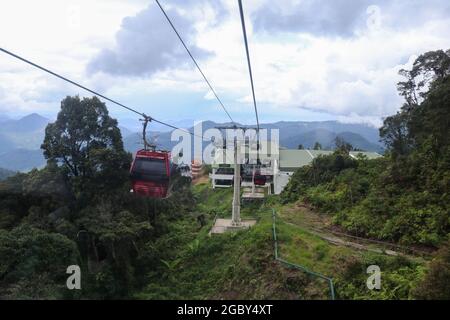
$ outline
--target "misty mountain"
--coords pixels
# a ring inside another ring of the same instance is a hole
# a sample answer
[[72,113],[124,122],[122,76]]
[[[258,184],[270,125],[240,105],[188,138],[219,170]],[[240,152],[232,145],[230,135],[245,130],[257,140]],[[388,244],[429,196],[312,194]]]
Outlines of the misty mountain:
[[315,143],[318,142],[321,144],[324,149],[328,149],[332,141],[337,137],[336,133],[330,131],[325,129],[316,129],[311,131],[305,132],[298,135],[294,135],[280,138],[280,142],[281,146],[291,149],[297,149],[299,144],[301,144],[307,149],[312,149]]
[[10,118],[8,116],[0,114],[0,123],[2,123],[2,122],[10,120]]
[[0,168],[0,181],[5,180],[7,178],[16,174],[16,172],[12,171],[2,168]]
[[34,150],[39,149],[44,138],[46,125],[48,124],[50,120],[34,113],[17,120],[4,120],[0,125],[0,152],[7,152],[16,149],[23,149]]
[[0,130],[3,131],[15,131],[16,133],[25,132],[34,132],[42,130],[49,122],[50,120],[35,113],[33,113],[22,118],[18,120],[7,120],[2,123]]
[[0,155],[0,167],[10,170],[15,171],[20,171],[25,172],[30,170],[34,168],[40,168],[44,167],[46,163],[42,150],[39,149],[35,150],[31,150],[23,149],[17,148],[19,149],[14,149],[8,152],[2,153]]
[[297,135],[288,137],[280,140],[281,146],[291,149],[297,148],[299,144],[302,144],[305,149],[312,149],[315,143],[319,142],[324,150],[333,150],[335,147],[335,141],[337,137],[342,139],[349,143],[355,148],[366,151],[372,151],[382,153],[384,148],[379,144],[371,142],[359,134],[351,132],[342,132],[337,134],[333,132],[323,129],[317,129]]
[[[339,136],[357,148],[363,150],[381,152],[383,148],[379,141],[378,129],[362,124],[348,124],[335,121],[310,122],[292,121],[282,121],[280,122],[262,124],[260,128],[271,129],[279,129],[280,145],[286,148],[297,148],[300,143],[307,148],[312,148],[315,142],[319,142],[324,149],[333,149],[335,138]],[[35,167],[39,168],[45,166],[45,161],[40,147],[45,135],[45,127],[51,120],[34,113],[17,120],[10,119],[4,116],[0,118],[0,168],[16,171],[27,171]],[[120,128],[126,150],[133,152],[143,147],[139,122],[131,128],[125,125],[126,121],[120,121]],[[149,141],[156,142],[158,148],[169,150],[178,142],[171,142],[171,132],[152,125],[148,133]],[[211,121],[206,121],[202,123],[203,131],[219,126],[231,126],[231,123],[218,123]],[[171,121],[192,132],[193,132],[192,121],[185,120]],[[205,147],[210,142],[202,142]]]
[[8,152],[9,151],[14,149],[15,147],[15,143],[12,141],[11,141],[10,137],[0,132],[0,153]]
[[260,127],[267,128],[276,128],[280,130],[280,141],[298,135],[319,130],[318,134],[320,138],[320,133],[323,129],[336,134],[344,132],[351,132],[361,136],[371,143],[380,144],[379,139],[379,134],[378,129],[364,124],[357,124],[343,123],[336,121],[320,121],[314,122],[292,121],[281,121],[270,124],[264,124]]
[[[279,129],[280,145],[285,148],[296,149],[300,143],[306,148],[313,148],[315,142],[319,142],[324,149],[334,149],[336,137],[340,137],[357,148],[366,151],[383,152],[383,147],[379,140],[378,130],[370,126],[359,124],[345,124],[335,121],[313,122],[287,122],[283,121],[269,124],[262,124],[260,128],[269,129]],[[158,147],[164,149],[170,150],[177,142],[171,142],[171,132],[149,132],[148,136],[154,138]],[[142,142],[141,133],[136,133],[124,138],[124,143],[125,147],[128,151],[133,152],[142,147]],[[231,123],[220,124],[212,121],[205,121],[202,125],[203,131],[219,126],[231,126]],[[188,131],[193,132],[192,126]],[[206,141],[204,145],[209,144]]]
[[14,171],[28,171],[35,167],[39,168],[45,166],[45,161],[40,147],[45,135],[45,128],[50,120],[35,113],[34,113],[17,120],[15,120],[4,117],[0,124],[0,167],[6,169]]
[[119,125],[119,129],[121,132],[121,134],[123,138],[129,136],[133,134],[134,132],[127,128]]
[[[384,149],[383,149],[382,145],[373,143],[369,141],[360,135],[352,132],[341,132],[336,136],[352,144],[352,146],[361,150],[366,151],[374,151],[379,153],[383,153]],[[327,146],[331,147],[335,144],[333,143]]]

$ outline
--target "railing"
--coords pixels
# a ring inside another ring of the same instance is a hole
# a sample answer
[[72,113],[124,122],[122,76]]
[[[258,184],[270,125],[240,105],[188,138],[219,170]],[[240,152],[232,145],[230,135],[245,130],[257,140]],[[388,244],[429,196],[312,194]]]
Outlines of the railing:
[[276,229],[276,214],[275,209],[272,208],[273,227],[274,251],[275,256],[275,260],[289,267],[290,267],[301,270],[315,277],[323,279],[327,281],[329,285],[330,291],[330,296],[331,300],[335,300],[335,293],[334,288],[333,279],[322,274],[309,270],[307,267],[289,262],[279,257],[278,246],[277,234]]
[[211,179],[220,180],[232,180],[234,179],[234,175],[232,173],[231,175],[225,174],[218,174],[213,173],[209,174],[209,176]]

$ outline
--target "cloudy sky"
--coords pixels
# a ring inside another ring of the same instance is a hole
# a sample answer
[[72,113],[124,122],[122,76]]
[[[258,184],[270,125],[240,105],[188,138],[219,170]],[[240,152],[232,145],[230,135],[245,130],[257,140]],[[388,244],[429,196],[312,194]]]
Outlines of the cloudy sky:
[[[300,120],[307,121],[336,119],[343,121],[380,124],[382,118],[395,112],[403,104],[394,87],[399,80],[398,69],[409,67],[419,54],[431,50],[450,48],[450,1],[446,0],[243,0],[260,117],[263,122],[282,120]],[[0,46],[56,71],[152,116],[173,123],[188,119],[226,121],[226,116],[184,50],[154,1],[150,0],[0,0]],[[237,0],[160,0],[234,119],[247,124],[255,123]],[[67,95],[88,95],[82,91],[0,53],[0,111],[3,116],[16,117],[35,112],[54,118],[58,110],[60,100]],[[134,115],[108,103],[111,113],[126,123],[132,123]]]

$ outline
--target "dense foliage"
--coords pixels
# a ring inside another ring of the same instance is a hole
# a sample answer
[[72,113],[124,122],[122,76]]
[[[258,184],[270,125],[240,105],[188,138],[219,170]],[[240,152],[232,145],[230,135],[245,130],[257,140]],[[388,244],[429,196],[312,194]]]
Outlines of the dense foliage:
[[61,103],[61,110],[58,114],[56,121],[47,126],[44,142],[41,147],[48,162],[60,166],[64,174],[74,188],[74,192],[78,194],[82,193],[87,196],[99,192],[109,192],[117,186],[122,186],[127,179],[126,169],[131,165],[131,155],[124,151],[121,133],[117,125],[117,120],[111,118],[105,105],[97,97],[80,99],[77,95],[76,97],[66,97]]
[[355,234],[405,243],[437,246],[448,238],[450,223],[449,219],[450,205],[450,146],[449,142],[450,128],[450,52],[437,51],[426,53],[418,58],[411,71],[401,70],[402,75],[407,76],[407,81],[399,83],[400,93],[406,97],[406,103],[397,114],[386,119],[379,133],[389,148],[383,159],[372,160],[362,159],[356,160],[349,157],[347,153],[349,147],[342,143],[340,148],[332,155],[320,157],[314,160],[311,166],[303,167],[297,171],[282,195],[282,200],[287,203],[301,198],[324,211],[334,215],[335,222]]
[[[173,197],[165,201],[152,200],[133,196],[129,191],[128,172],[131,156],[124,151],[117,121],[109,117],[105,105],[96,98],[80,100],[77,96],[64,99],[56,122],[48,125],[43,148],[49,161],[46,168],[12,176],[0,184],[0,298],[126,298],[134,290],[143,284],[142,278],[160,262],[148,249],[160,235],[165,233],[167,222],[180,217],[193,205],[187,181],[179,178]],[[82,291],[70,291],[66,289],[67,266],[78,263],[82,270]]]
[[436,254],[430,264],[429,269],[425,276],[414,289],[414,297],[419,299],[448,300],[450,299],[450,243],[446,243]]
[[[380,297],[384,299],[416,298],[423,299],[450,299],[449,251],[450,207],[450,52],[436,51],[419,56],[411,70],[400,70],[406,80],[398,84],[399,93],[407,100],[398,113],[385,119],[379,133],[387,148],[385,157],[373,160],[363,158],[353,159],[347,154],[352,147],[341,141],[334,155],[317,157],[311,165],[298,169],[282,194],[281,201],[287,203],[302,200],[323,212],[332,215],[334,223],[355,235],[418,246],[441,247],[427,268],[412,262],[370,257],[360,260],[345,259],[337,280],[337,289],[342,298],[371,298]],[[370,264],[377,264],[384,270],[389,269],[393,272],[384,273],[383,288],[380,293],[368,292],[364,287],[364,268]]]

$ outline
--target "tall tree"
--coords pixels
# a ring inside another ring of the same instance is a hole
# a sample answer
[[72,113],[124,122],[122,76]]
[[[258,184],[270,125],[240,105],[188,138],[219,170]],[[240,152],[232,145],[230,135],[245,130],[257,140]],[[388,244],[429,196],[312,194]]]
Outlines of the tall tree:
[[322,148],[322,146],[319,142],[315,142],[313,149],[316,150],[321,150]]
[[131,156],[124,149],[121,135],[117,121],[109,116],[106,106],[96,97],[80,99],[78,96],[72,97],[67,96],[61,103],[61,110],[58,114],[56,122],[49,124],[46,129],[44,142],[41,147],[44,151],[44,155],[48,161],[62,167],[65,173],[74,186],[85,188],[90,184],[99,189],[113,188],[122,185],[126,179],[126,168],[130,166]]
[[402,69],[398,73],[407,79],[398,83],[397,88],[400,94],[405,97],[406,103],[411,107],[419,104],[426,96],[428,90],[433,82],[438,82],[446,77],[450,75],[450,50],[445,51],[441,50],[425,52],[416,59],[411,70]]
[[338,136],[337,136],[334,141],[335,142],[336,150],[345,154],[347,154],[351,151],[353,150],[353,146],[342,138]]
[[380,136],[394,156],[405,155],[425,141],[433,145],[435,150],[441,148],[448,140],[449,116],[448,102],[448,86],[450,74],[450,51],[437,50],[428,52],[421,55],[415,61],[411,70],[400,70],[400,75],[407,79],[398,83],[397,87],[399,94],[405,97],[406,102],[396,115],[386,118],[383,125],[380,129]]
[[399,155],[406,155],[411,148],[411,143],[408,131],[408,114],[403,107],[402,110],[398,112],[395,115],[387,117],[384,121],[383,125],[380,129],[380,134],[381,140],[392,153],[395,157]]

